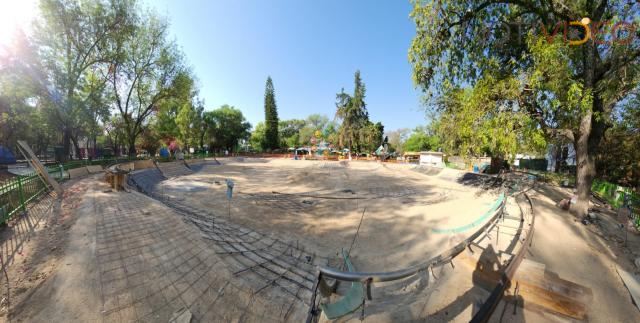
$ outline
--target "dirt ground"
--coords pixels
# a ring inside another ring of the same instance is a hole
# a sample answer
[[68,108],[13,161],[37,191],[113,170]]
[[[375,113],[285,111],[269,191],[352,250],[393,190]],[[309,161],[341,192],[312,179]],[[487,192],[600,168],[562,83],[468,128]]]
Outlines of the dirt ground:
[[164,181],[161,189],[168,198],[186,201],[190,204],[223,215],[228,213],[225,179],[231,179],[235,184],[230,209],[230,219],[256,230],[296,240],[320,254],[327,256],[338,253],[342,248],[349,249],[361,219],[362,223],[352,253],[363,271],[387,271],[405,267],[444,251],[465,237],[468,230],[461,230],[460,234],[441,233],[447,230],[458,228],[479,218],[489,209],[497,196],[449,179],[458,177],[461,172],[449,170],[430,176],[401,167],[394,167],[371,162],[331,163],[314,161],[272,160],[268,162],[253,160],[236,161],[228,159],[211,173],[198,173]]
[[[72,181],[64,184],[65,192],[60,200],[53,194],[46,196],[36,205],[32,205],[26,216],[14,221],[2,231],[2,240],[3,254],[10,260],[7,272],[1,281],[3,298],[1,314],[1,320],[6,320],[9,304],[11,321],[31,321],[26,313],[38,311],[51,301],[57,302],[56,310],[63,312],[56,317],[67,317],[73,321],[86,316],[82,314],[90,312],[83,295],[69,295],[61,299],[52,299],[52,291],[59,289],[64,285],[86,283],[80,279],[88,274],[85,264],[92,259],[82,252],[88,243],[86,235],[96,228],[86,221],[89,217],[83,217],[79,223],[77,209],[82,206],[82,196],[87,187],[87,182]],[[60,273],[68,278],[59,280]],[[10,291],[8,298],[6,291],[8,287]],[[65,304],[57,303],[64,299]],[[9,279],[8,285],[6,279],[7,275]],[[89,212],[86,208],[83,212]]]
[[[273,321],[279,310],[269,300],[281,300],[276,292],[249,298],[240,278],[228,273],[224,260],[211,252],[194,229],[182,222],[174,211],[139,193],[106,193],[98,175],[64,183],[65,193],[62,199],[45,199],[30,214],[0,231],[4,261],[8,261],[10,298],[6,297],[6,278],[0,271],[0,321],[6,320],[9,309],[13,322],[58,321],[79,322],[108,321],[168,321],[174,309],[185,307],[194,312],[194,321]],[[264,233],[297,241],[315,252],[330,257],[341,249],[350,247],[361,218],[362,224],[352,251],[353,262],[359,270],[373,271],[398,269],[435,255],[459,241],[469,232],[464,226],[482,217],[498,196],[459,179],[462,173],[446,169],[440,172],[426,173],[399,166],[365,162],[337,163],[283,160],[229,159],[202,172],[163,181],[160,186],[165,198],[179,200],[230,218],[234,222]],[[594,203],[598,219],[589,226],[555,205],[570,194],[570,190],[548,185],[540,185],[530,192],[536,214],[536,230],[526,260],[545,265],[546,270],[592,291],[594,297],[587,305],[587,322],[640,322],[640,314],[616,272],[616,265],[637,275],[640,271],[632,262],[640,255],[640,235],[632,229],[626,234],[618,228],[619,217],[605,206]],[[385,290],[376,290],[373,303],[367,304],[365,322],[409,321],[426,318],[435,322],[467,322],[487,297],[488,291],[476,285],[472,276],[473,260],[464,255],[454,266],[444,266],[434,273],[438,280],[427,277],[387,285]],[[513,315],[511,303],[501,302],[491,322],[531,322],[564,321],[568,319],[529,309],[524,298],[525,307]],[[227,203],[225,178],[235,182],[232,203]],[[179,274],[186,265],[187,271],[202,267],[199,278]],[[104,262],[115,252],[120,255],[117,269],[109,269],[112,262]],[[149,296],[136,301],[137,286],[143,286]],[[110,295],[110,285],[123,281],[122,289]],[[293,315],[295,321],[305,314],[302,306]],[[188,255],[183,263],[165,260]],[[144,285],[135,285],[136,276],[143,276]],[[355,314],[344,320],[358,321],[359,315]],[[113,275],[124,275],[122,279],[108,280]],[[143,261],[130,263],[129,258]]]

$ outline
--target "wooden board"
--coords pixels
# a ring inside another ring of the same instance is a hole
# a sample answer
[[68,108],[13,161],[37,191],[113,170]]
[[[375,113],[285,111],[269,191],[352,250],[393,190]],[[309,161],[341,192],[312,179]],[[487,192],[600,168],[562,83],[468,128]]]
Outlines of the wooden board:
[[[518,294],[524,301],[518,304],[528,310],[548,313],[562,317],[578,320],[587,320],[588,305],[593,297],[592,289],[561,278],[555,273],[548,271],[544,265],[524,258],[517,271],[505,295],[514,295],[516,284],[518,285]],[[489,291],[495,287],[500,278],[500,271],[494,270],[490,264],[480,265],[475,257],[461,256],[456,259],[468,268],[473,269],[473,279],[475,285]],[[504,297],[505,302],[512,297]]]
[[135,170],[151,168],[155,167],[155,166],[152,160],[148,160],[138,160],[134,161],[134,168]]
[[21,140],[18,140],[18,146],[26,159],[27,159],[29,163],[36,171],[40,175],[42,179],[50,185],[59,196],[61,196],[63,192],[62,188],[58,183],[48,172],[44,166],[39,160],[35,154],[28,145],[27,143]]

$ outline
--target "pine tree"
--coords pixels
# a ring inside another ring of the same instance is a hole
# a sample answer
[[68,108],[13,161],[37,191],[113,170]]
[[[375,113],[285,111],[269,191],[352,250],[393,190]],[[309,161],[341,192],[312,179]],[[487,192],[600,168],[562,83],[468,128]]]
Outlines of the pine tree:
[[263,149],[269,150],[279,148],[279,138],[278,127],[279,121],[278,117],[273,84],[271,77],[269,76],[266,81],[265,98],[265,141],[263,144]]
[[336,105],[337,109],[336,116],[343,120],[339,131],[340,145],[348,147],[350,157],[352,149],[360,150],[362,145],[359,139],[362,129],[369,121],[368,112],[366,108],[365,97],[366,88],[360,77],[360,72],[358,69],[354,75],[354,91],[353,95],[346,94],[343,89],[336,96]]

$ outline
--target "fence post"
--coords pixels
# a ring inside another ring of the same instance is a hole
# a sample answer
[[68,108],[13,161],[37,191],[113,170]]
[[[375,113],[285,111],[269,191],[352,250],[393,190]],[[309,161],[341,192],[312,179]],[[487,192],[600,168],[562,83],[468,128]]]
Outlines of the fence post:
[[20,203],[22,209],[26,212],[26,207],[25,202],[23,189],[22,182],[22,177],[20,176],[18,176],[18,187]]

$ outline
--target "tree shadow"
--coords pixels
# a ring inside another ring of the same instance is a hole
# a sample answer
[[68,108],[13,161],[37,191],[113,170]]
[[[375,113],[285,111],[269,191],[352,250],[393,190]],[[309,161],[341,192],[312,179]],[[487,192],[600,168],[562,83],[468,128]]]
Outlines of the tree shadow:
[[[475,268],[472,274],[473,287],[445,307],[429,315],[430,318],[438,318],[451,320],[457,317],[470,306],[472,315],[475,315],[480,310],[492,291],[496,286],[506,266],[501,264],[500,259],[498,255],[490,243],[480,255]],[[499,322],[524,322],[523,310],[524,304],[524,299],[519,295],[507,295],[502,298],[500,315]],[[499,311],[497,310],[490,316],[495,318]],[[512,310],[507,311],[508,308],[512,308]],[[521,306],[521,310],[516,308]]]

